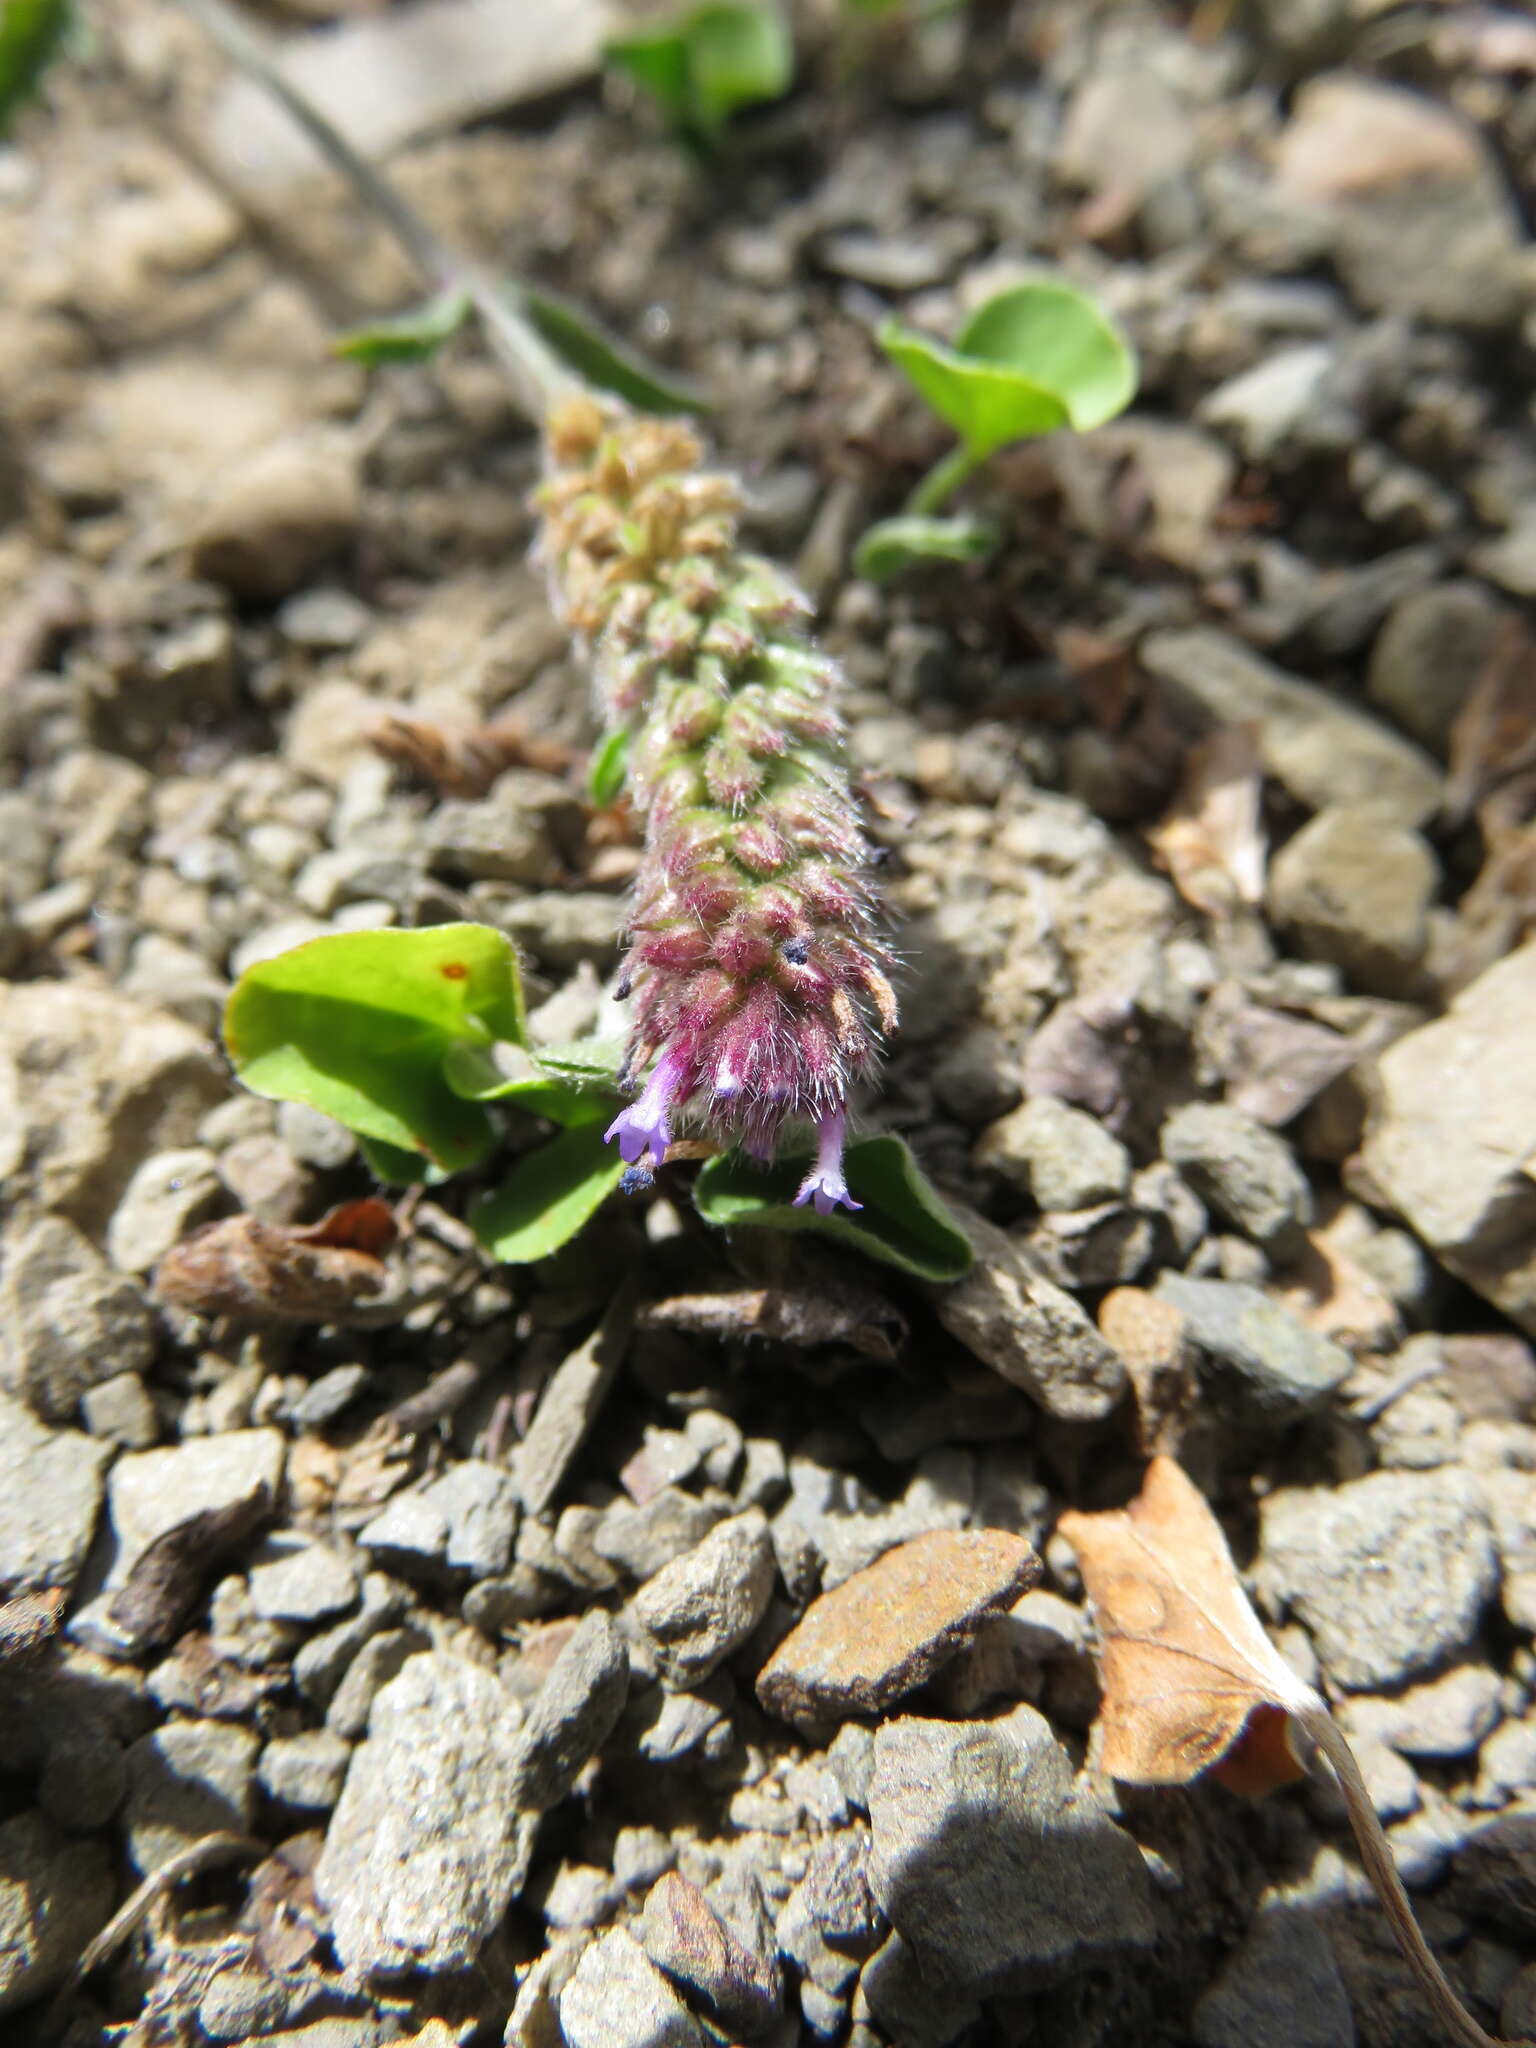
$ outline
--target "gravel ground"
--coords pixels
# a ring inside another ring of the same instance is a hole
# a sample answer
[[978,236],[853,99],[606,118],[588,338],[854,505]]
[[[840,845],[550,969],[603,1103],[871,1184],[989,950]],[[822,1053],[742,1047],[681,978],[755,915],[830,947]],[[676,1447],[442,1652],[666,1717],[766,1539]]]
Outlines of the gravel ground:
[[[155,1297],[157,1261],[209,1219],[304,1223],[372,1186],[347,1132],[239,1092],[216,1043],[221,1001],[241,967],[319,931],[480,918],[518,940],[539,1036],[567,1040],[601,1015],[635,843],[583,802],[587,693],[526,562],[535,448],[474,346],[375,376],[327,354],[335,321],[406,296],[399,262],[323,180],[263,193],[266,244],[141,116],[98,50],[0,164],[0,1175],[0,1593],[65,1595],[61,1635],[0,1671],[0,2009],[19,2040],[604,2048],[1145,2044],[1412,2048],[1438,2039],[1368,1895],[1332,1792],[1132,1791],[1092,1770],[1093,1634],[1057,1514],[1127,1498],[1160,1386],[1182,1407],[1183,1447],[1288,1658],[1336,1699],[1436,1953],[1489,2029],[1536,2034],[1536,667],[1528,616],[1536,590],[1536,31],[1493,9],[1338,0],[1155,8],[1024,0],[809,54],[798,90],[705,174],[592,84],[401,152],[401,185],[478,254],[562,289],[723,398],[712,432],[751,485],[753,544],[798,564],[840,660],[897,926],[905,1023],[863,1127],[903,1133],[974,1235],[972,1276],[928,1291],[813,1241],[702,1233],[680,1167],[541,1267],[497,1270],[477,1256],[452,1184],[415,1205],[381,1306],[348,1322],[198,1320]],[[1143,356],[1137,407],[1095,436],[1003,457],[973,489],[1010,535],[995,564],[879,589],[849,578],[851,541],[899,500],[941,444],[870,340],[886,309],[939,329],[1042,258],[1101,293]],[[522,746],[481,793],[444,797],[368,742],[378,706],[447,726],[515,714]],[[127,48],[179,133],[201,134],[218,80],[193,31],[146,0],[127,14]],[[139,1879],[224,1832],[247,1842],[163,1896],[61,2006],[51,1995]]]

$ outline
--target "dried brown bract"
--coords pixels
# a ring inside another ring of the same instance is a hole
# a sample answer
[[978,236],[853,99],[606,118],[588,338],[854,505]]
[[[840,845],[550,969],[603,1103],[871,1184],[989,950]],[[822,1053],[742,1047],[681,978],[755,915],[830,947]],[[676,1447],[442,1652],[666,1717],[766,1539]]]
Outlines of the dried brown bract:
[[398,1236],[393,1210],[376,1196],[339,1205],[312,1226],[276,1226],[245,1214],[204,1226],[167,1253],[156,1270],[154,1292],[169,1306],[205,1316],[231,1316],[262,1320],[325,1321],[381,1294],[387,1279],[382,1257]]
[[429,722],[388,714],[380,716],[368,732],[369,744],[383,757],[429,784],[442,796],[472,799],[483,796],[506,768],[518,766],[537,769],[560,777],[570,773],[575,761],[574,751],[562,743],[533,735],[518,717],[509,714],[483,724]]

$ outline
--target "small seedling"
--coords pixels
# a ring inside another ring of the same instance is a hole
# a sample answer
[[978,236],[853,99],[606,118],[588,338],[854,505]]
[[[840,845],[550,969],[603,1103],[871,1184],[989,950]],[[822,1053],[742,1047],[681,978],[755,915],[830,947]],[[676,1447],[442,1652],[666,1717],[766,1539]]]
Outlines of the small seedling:
[[70,9],[66,0],[4,0],[0,7],[0,133],[5,129],[16,110],[34,94],[47,67],[63,43],[70,26]]
[[900,517],[874,526],[862,538],[854,558],[859,574],[885,581],[918,560],[982,560],[998,543],[997,529],[977,518],[935,516],[982,462],[1004,447],[1063,428],[1085,431],[1105,423],[1129,405],[1137,386],[1136,360],[1127,340],[1092,299],[1062,281],[1040,280],[1016,286],[991,298],[970,318],[952,347],[888,319],[877,335],[881,346],[939,415],[958,432],[960,443],[919,482]]
[[741,108],[778,99],[788,90],[794,71],[793,46],[786,23],[776,7],[747,0],[711,0],[673,19],[609,42],[605,54],[609,63],[654,97],[670,129],[678,138],[707,149],[716,146],[730,118]]

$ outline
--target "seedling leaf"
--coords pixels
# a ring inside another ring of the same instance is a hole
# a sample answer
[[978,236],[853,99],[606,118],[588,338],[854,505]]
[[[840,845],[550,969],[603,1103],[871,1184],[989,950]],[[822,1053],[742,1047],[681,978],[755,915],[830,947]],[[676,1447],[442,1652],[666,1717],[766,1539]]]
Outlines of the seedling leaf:
[[855,573],[872,581],[886,583],[916,564],[926,561],[974,563],[986,560],[996,549],[1001,537],[997,528],[989,522],[965,516],[939,517],[905,514],[878,523],[863,533],[854,553]]
[[365,1137],[401,1151],[418,1153],[450,1171],[473,1164],[490,1148],[495,1130],[487,1111],[455,1094],[444,1074],[445,1056],[455,1044],[487,1045],[497,1040],[522,1042],[524,1019],[515,955],[506,937],[480,925],[455,924],[414,931],[379,930],[327,935],[246,970],[230,998],[223,1021],[226,1049],[242,1081],[260,1095],[309,1103]]
[[694,1203],[705,1220],[719,1227],[762,1227],[793,1231],[811,1231],[857,1249],[871,1258],[922,1279],[945,1283],[962,1277],[972,1261],[971,1247],[900,1137],[881,1135],[853,1143],[844,1155],[847,1184],[862,1210],[821,1216],[812,1206],[794,1207],[794,1197],[811,1163],[810,1158],[781,1160],[765,1167],[738,1150],[709,1159],[701,1169],[694,1188]]
[[713,0],[667,23],[609,42],[605,53],[609,61],[653,96],[674,133],[709,144],[716,142],[731,116],[742,107],[781,98],[793,78],[793,46],[785,23],[777,8],[744,0]]
[[553,1254],[578,1233],[620,1181],[626,1168],[616,1149],[604,1143],[601,1124],[593,1122],[567,1129],[547,1144],[522,1158],[499,1188],[471,1205],[469,1220],[479,1240],[493,1256],[507,1264],[526,1264]]
[[332,342],[333,353],[371,366],[429,360],[457,333],[471,311],[471,300],[463,291],[449,291],[398,317],[382,320],[345,332]]
[[1040,281],[999,293],[976,312],[953,347],[888,320],[879,331],[879,343],[978,460],[1013,442],[1069,426],[1083,430],[1103,423],[1129,404],[1136,385],[1135,360],[1128,343],[1091,299],[1062,283]]
[[69,0],[0,0],[0,132],[4,131],[17,109],[33,94],[49,64],[58,53],[70,25]]
[[601,326],[592,316],[561,296],[526,284],[518,289],[518,302],[540,335],[558,355],[588,383],[616,394],[639,410],[655,414],[702,413],[711,409],[703,391],[689,379],[663,372]]

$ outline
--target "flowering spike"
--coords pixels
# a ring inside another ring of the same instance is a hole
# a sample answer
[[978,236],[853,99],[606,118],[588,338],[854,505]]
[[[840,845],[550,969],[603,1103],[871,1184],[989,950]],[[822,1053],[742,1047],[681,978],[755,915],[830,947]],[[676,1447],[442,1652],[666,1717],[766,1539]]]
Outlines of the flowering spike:
[[848,1090],[876,1061],[879,1034],[895,1024],[871,871],[875,863],[849,782],[836,667],[805,636],[810,606],[781,570],[736,548],[741,492],[731,477],[702,470],[699,441],[680,423],[634,418],[586,395],[559,406],[548,425],[542,548],[560,615],[590,644],[604,720],[630,726],[629,795],[647,833],[631,909],[624,981],[636,998],[628,1068],[658,1060],[643,1093],[609,1130],[630,1168],[664,1157],[673,1118],[693,1104],[711,1130],[771,1160],[787,1122],[815,1125],[819,1160],[798,1197],[823,1213],[851,1203],[841,1169]]

